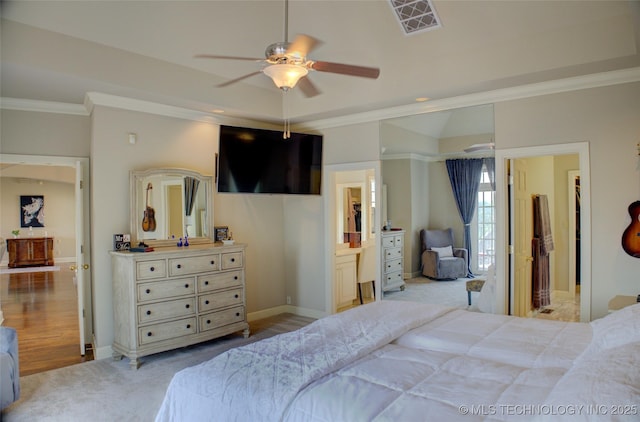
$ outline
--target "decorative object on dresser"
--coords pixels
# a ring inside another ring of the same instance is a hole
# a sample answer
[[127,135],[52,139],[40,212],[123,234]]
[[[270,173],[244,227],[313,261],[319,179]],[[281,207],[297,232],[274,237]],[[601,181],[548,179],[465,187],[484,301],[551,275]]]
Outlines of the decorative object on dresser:
[[229,235],[229,231],[228,226],[216,226],[215,228],[214,226],[215,236],[215,240],[216,242],[220,241],[227,240]]
[[9,258],[8,265],[9,268],[36,266],[54,266],[53,237],[30,237],[28,238],[15,238],[6,240],[7,248]]
[[111,252],[114,300],[114,358],[128,357],[132,368],[136,369],[140,366],[139,357],[186,346],[241,331],[245,337],[249,337],[249,326],[246,319],[245,298],[245,245],[221,246],[210,243],[194,245],[189,248],[168,247],[158,248],[152,252],[140,254],[116,251]]
[[405,285],[403,271],[404,230],[394,229],[381,232],[382,256],[382,292],[398,288],[404,291]]

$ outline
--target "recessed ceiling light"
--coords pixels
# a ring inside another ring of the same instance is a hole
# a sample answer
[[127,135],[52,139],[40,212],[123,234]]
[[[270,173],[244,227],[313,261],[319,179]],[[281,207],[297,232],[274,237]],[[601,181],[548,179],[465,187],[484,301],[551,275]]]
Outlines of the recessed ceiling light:
[[429,100],[429,98],[427,97],[419,97],[414,100],[417,102],[424,102]]
[[220,109],[213,109],[212,112],[217,114],[221,114],[224,113],[224,110]]

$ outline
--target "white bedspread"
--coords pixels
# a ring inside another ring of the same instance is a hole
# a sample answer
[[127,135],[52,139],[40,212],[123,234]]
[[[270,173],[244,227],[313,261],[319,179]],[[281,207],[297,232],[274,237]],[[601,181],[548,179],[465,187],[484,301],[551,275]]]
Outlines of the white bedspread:
[[302,329],[230,351],[204,364],[179,372],[172,381],[156,421],[234,420],[239,421],[432,421],[492,421],[546,419],[595,420],[639,420],[640,410],[640,304],[590,324],[547,321],[478,313],[409,302],[383,301],[319,320]]
[[171,382],[156,421],[264,421],[281,420],[289,404],[298,392],[309,383],[350,363],[383,346],[408,331],[453,309],[439,306],[426,307],[416,303],[403,303],[401,307],[390,301],[384,301],[356,308],[348,312],[323,318],[299,330],[269,338],[259,342],[231,350],[203,364],[178,372]]

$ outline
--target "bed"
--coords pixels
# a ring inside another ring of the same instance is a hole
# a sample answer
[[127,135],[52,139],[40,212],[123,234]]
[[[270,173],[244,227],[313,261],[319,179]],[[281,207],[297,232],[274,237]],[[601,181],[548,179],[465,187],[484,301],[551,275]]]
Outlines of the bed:
[[378,301],[318,320],[300,329],[227,351],[209,361],[176,373],[167,390],[156,421],[392,421],[462,420],[469,421],[542,420],[561,417],[584,420],[638,420],[640,401],[640,305],[630,306],[591,323],[559,322],[480,313],[440,306],[398,301]]

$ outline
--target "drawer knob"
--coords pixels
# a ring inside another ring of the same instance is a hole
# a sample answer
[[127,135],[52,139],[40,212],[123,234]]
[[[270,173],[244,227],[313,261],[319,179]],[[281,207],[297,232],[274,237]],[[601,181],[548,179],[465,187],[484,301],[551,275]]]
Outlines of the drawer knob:
[[185,284],[185,288],[189,288],[189,284]]
[[207,305],[211,302],[208,300],[206,300],[205,303]]
[[151,266],[153,267],[150,267],[150,271],[152,272],[155,271],[155,267]]
[[211,260],[210,263],[211,265],[215,265],[215,261],[213,260]]
[[236,316],[239,317],[240,315],[239,311],[238,313],[237,311]]
[[231,258],[231,262],[235,262],[235,258]]
[[144,291],[148,294],[150,294],[151,290],[150,289],[146,289],[146,291]]
[[181,269],[181,264],[177,264],[176,267],[179,269]]
[[186,303],[185,308],[189,309],[187,308],[190,308],[190,306],[191,305],[187,304]]
[[190,329],[191,327],[190,323],[189,325],[188,323],[186,326],[187,329]]
[[211,320],[207,320],[206,323],[209,324],[211,323]]
[[209,280],[205,281],[204,285],[205,283],[205,285],[209,285],[209,281],[207,281]]
[[237,280],[238,278],[238,276],[234,276],[234,280]]
[[147,310],[146,314],[149,315],[151,315],[151,311],[149,310]]
[[239,298],[239,295],[237,294],[234,295],[235,298]]
[[152,332],[148,332],[147,335],[149,337],[153,336],[152,335]]

